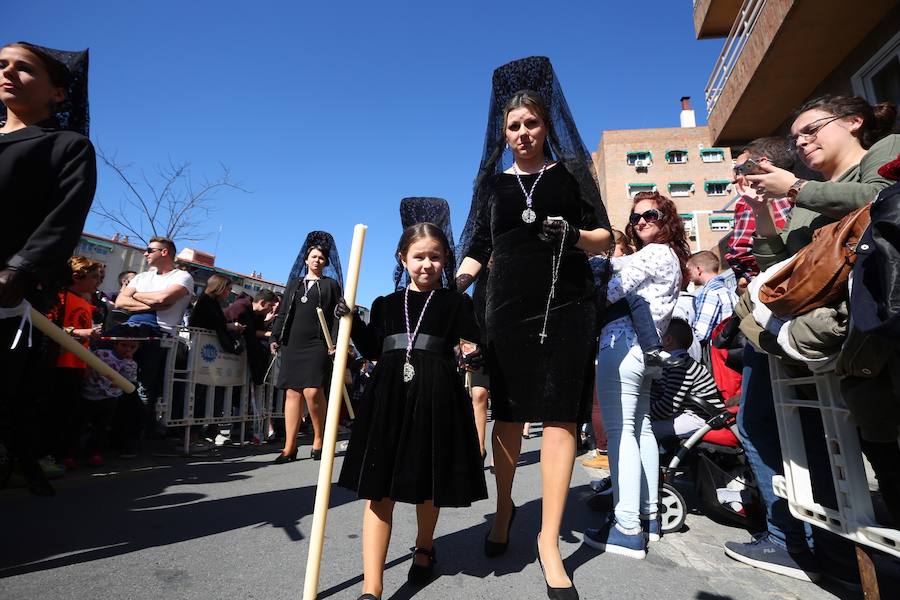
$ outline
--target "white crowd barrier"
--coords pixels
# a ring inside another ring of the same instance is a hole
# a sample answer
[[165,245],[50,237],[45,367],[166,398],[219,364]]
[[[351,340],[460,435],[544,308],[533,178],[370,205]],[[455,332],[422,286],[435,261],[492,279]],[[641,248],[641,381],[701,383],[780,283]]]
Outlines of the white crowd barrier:
[[[769,362],[785,475],[773,477],[774,492],[787,500],[792,514],[797,518],[863,545],[900,557],[900,531],[880,526],[876,520],[856,425],[840,394],[839,380],[833,372],[792,378],[777,358],[770,356]],[[825,506],[816,500],[812,488],[809,474],[807,454],[799,412],[803,408],[815,409],[820,412],[824,426],[827,450],[837,504],[836,509]],[[816,390],[816,398],[806,399],[797,391],[801,385]]]

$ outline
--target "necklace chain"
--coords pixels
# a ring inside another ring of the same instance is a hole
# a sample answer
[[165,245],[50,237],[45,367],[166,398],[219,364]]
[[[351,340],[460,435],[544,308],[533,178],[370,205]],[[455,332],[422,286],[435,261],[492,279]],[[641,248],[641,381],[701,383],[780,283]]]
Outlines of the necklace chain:
[[408,340],[405,360],[403,377],[405,382],[410,382],[416,373],[410,362],[410,357],[414,342],[418,334],[425,313],[435,291],[432,289],[427,298],[420,314],[414,330],[410,332],[410,325],[408,299],[409,287],[408,285],[404,294],[404,311],[407,339]]
[[541,345],[549,335],[546,332],[551,302],[555,295],[555,287],[558,280],[559,269],[561,264],[565,246],[565,239],[568,232],[568,224],[563,220],[564,226],[563,234],[560,240],[560,245],[558,257],[554,250],[551,251],[551,284],[544,315],[541,333],[539,335]]
[[536,216],[532,208],[533,202],[533,194],[536,187],[545,172],[547,165],[547,161],[545,160],[536,178],[531,187],[530,191],[526,190],[525,186],[521,178],[517,165],[513,162],[513,170],[519,185],[525,197],[526,208],[522,215],[522,219],[527,223],[531,223],[535,221]]

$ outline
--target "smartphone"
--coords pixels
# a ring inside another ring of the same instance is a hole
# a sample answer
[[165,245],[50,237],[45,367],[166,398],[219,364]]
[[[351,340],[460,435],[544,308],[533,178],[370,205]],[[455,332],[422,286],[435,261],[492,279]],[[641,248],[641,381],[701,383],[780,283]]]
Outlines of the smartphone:
[[759,165],[758,162],[753,159],[748,159],[742,163],[734,166],[734,172],[736,176],[741,176],[763,174],[764,172]]

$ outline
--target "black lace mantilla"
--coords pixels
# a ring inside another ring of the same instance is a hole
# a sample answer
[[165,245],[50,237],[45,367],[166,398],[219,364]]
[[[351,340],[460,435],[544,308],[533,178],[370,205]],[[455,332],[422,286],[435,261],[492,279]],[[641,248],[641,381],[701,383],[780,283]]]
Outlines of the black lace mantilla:
[[296,278],[302,278],[307,274],[308,270],[305,260],[308,250],[314,246],[322,246],[328,258],[328,265],[324,267],[322,274],[336,280],[343,290],[343,281],[342,268],[338,251],[333,237],[329,232],[316,230],[309,233],[296,258],[289,276],[288,282]]
[[[450,288],[455,287],[454,278],[456,267],[456,259],[454,239],[451,225],[449,205],[445,199],[433,197],[408,197],[401,200],[400,207],[401,225],[404,230],[413,225],[419,223],[430,222],[441,228],[446,236],[450,245],[450,255],[444,267],[442,275],[442,286]],[[394,276],[395,289],[401,289],[409,285],[409,275],[400,262],[399,256],[396,256],[397,263],[395,267]]]
[[486,184],[491,175],[502,173],[513,161],[511,151],[507,150],[503,127],[503,107],[516,92],[527,89],[537,92],[543,99],[549,110],[550,131],[548,137],[548,158],[562,163],[578,182],[583,200],[594,209],[601,225],[608,229],[609,223],[606,209],[601,197],[592,159],[580,136],[558,80],[548,58],[536,56],[513,61],[494,70],[484,147],[478,173],[475,180],[471,208],[458,247],[460,256],[464,258],[470,249],[478,215],[486,208],[490,194]]
[[[48,48],[21,41],[45,53],[53,59],[63,64],[69,70],[69,82],[66,99],[55,107],[54,117],[59,124],[59,128],[72,131],[88,136],[89,132],[88,72],[89,60],[89,51],[86,49],[82,51],[67,51]],[[0,101],[0,123],[6,123],[6,107]]]

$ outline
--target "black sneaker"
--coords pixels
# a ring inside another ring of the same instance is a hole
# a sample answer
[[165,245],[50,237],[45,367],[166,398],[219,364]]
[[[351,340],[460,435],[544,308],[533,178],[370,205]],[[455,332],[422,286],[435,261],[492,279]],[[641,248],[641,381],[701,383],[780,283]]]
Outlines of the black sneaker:
[[775,544],[769,540],[768,533],[757,537],[749,543],[727,542],[724,545],[725,554],[733,559],[751,566],[804,581],[815,582],[821,578],[815,557],[809,551],[791,552]]

